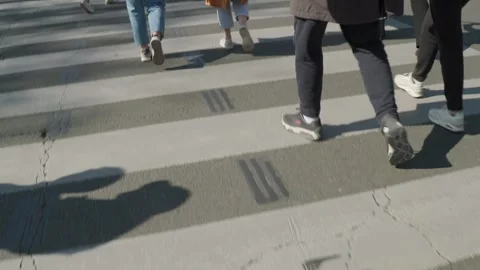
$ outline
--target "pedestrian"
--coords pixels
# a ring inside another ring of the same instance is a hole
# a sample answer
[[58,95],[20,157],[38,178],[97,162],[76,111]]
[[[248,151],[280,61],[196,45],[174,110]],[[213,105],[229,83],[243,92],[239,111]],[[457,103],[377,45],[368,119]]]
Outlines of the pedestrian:
[[226,49],[231,49],[235,46],[232,39],[231,30],[234,26],[234,22],[232,14],[232,9],[235,16],[236,21],[239,23],[240,27],[239,33],[241,37],[243,50],[246,52],[251,52],[254,48],[254,43],[252,38],[248,30],[247,26],[247,22],[249,19],[248,4],[248,0],[205,0],[205,4],[211,7],[215,7],[217,11],[217,15],[220,26],[224,31],[224,37],[220,41],[220,46]]
[[445,107],[437,109],[431,109],[428,114],[429,118],[432,122],[449,130],[455,132],[464,132],[463,95],[464,70],[463,57],[463,36],[461,18],[462,9],[470,0],[451,0],[447,1],[435,0],[430,0],[430,7],[427,12],[424,20],[421,32],[420,45],[418,52],[416,65],[413,72],[395,76],[395,84],[400,88],[404,90],[410,95],[415,98],[423,97],[423,83],[426,79],[434,64],[437,52],[440,51],[440,60],[444,85],[444,93],[447,101]]
[[[153,60],[154,64],[161,65],[164,63],[165,57],[163,51],[161,42],[164,36],[165,22],[165,4],[164,0],[126,0],[127,9],[135,43],[141,47],[141,52],[140,56],[142,62],[147,62]],[[151,35],[148,34],[146,19],[148,16],[148,21]],[[145,12],[145,7],[147,9],[147,17]]]
[[[322,93],[323,67],[322,41],[328,22],[338,23],[346,40],[350,45],[359,65],[365,88],[376,115],[376,119],[380,126],[380,130],[387,142],[387,153],[390,164],[395,165],[405,162],[413,158],[414,152],[408,140],[406,130],[399,120],[395,98],[390,65],[380,36],[379,25],[379,20],[385,13],[383,0],[335,0],[334,4],[329,0],[291,0],[291,11],[294,16],[295,65],[297,85],[300,102],[300,112],[284,115],[282,121],[285,128],[292,132],[303,135],[312,140],[321,140],[320,102]],[[403,14],[403,0],[392,0],[386,7],[396,7],[395,14],[399,15]],[[346,108],[346,113],[355,113]]]
[[[90,0],[82,0],[80,1],[80,5],[87,13],[91,14],[94,13],[94,7],[91,5]],[[105,4],[108,5],[113,4],[113,0],[105,0]]]

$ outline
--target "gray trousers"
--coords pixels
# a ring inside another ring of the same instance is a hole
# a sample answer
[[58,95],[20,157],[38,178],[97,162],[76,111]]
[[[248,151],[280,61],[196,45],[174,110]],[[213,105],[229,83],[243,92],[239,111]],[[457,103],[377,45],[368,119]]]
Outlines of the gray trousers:
[[[397,108],[394,95],[394,89],[391,68],[382,42],[380,37],[379,26],[379,21],[371,23],[358,25],[340,25],[344,36],[351,47],[354,55],[358,62],[366,91],[375,111],[377,120],[379,123],[385,115],[389,114],[398,119]],[[323,74],[324,69],[323,64],[322,42],[328,22],[310,20],[299,18],[295,18],[294,24],[295,32],[294,36],[295,48],[295,64],[297,85],[300,102],[300,109],[301,113],[309,117],[318,117],[320,113],[320,104],[322,92]],[[335,89],[329,89],[329,91],[335,91]]]

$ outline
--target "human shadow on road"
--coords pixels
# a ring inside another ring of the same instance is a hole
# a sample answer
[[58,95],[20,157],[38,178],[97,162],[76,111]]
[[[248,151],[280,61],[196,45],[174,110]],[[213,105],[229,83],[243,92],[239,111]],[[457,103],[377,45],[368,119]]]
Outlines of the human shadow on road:
[[466,131],[466,133],[454,133],[436,125],[434,125],[431,131],[424,141],[422,148],[413,159],[408,162],[398,166],[399,169],[427,169],[446,168],[453,167],[447,157],[448,154],[466,135],[473,136],[480,134],[480,125],[477,124],[480,119],[480,117],[468,117],[466,120],[473,123]]
[[[171,211],[185,202],[190,195],[189,191],[181,187],[172,186],[168,181],[162,180],[149,182],[137,189],[138,183],[127,183],[120,185],[113,185],[123,177],[123,171],[116,168],[103,168],[95,170],[91,170],[58,179],[54,183],[32,190],[0,195],[0,213],[2,217],[0,221],[0,249],[7,250],[12,253],[25,254],[73,253],[107,243],[125,234],[154,216]],[[82,179],[86,181],[72,181]]]
[[[445,101],[419,104],[415,110],[400,113],[400,119],[405,126],[418,126],[428,124],[434,126],[431,131],[424,141],[422,148],[411,161],[398,166],[399,169],[424,169],[447,168],[453,165],[448,161],[447,154],[466,136],[475,136],[480,134],[480,114],[478,116],[480,100],[476,99],[464,99],[464,107],[476,110],[473,115],[466,117],[466,130],[464,134],[453,133],[442,128],[431,124],[428,118],[428,111],[433,108],[438,108],[444,105]],[[324,131],[322,140],[327,140],[332,139],[347,133],[360,133],[365,131],[378,129],[378,124],[375,119],[370,119],[343,125],[323,125]],[[465,88],[464,95],[480,94],[480,87],[474,87],[472,88]],[[443,95],[443,91],[429,91],[426,96]]]
[[[378,124],[376,120],[372,118],[351,123],[342,125],[323,125],[324,132],[322,134],[322,140],[327,140],[335,138],[346,133],[357,132],[361,132],[374,129],[378,129]],[[403,112],[399,114],[402,123],[407,126],[416,125],[423,125],[430,122],[428,118],[428,111],[433,108],[438,108],[445,105],[444,100],[439,102],[421,103],[416,106],[415,110]],[[479,107],[480,100],[476,99],[464,99],[464,108],[471,108],[475,110]],[[480,94],[480,87],[464,88],[464,95]],[[443,95],[443,91],[436,90],[434,91],[427,91],[425,94],[425,98],[439,95]]]

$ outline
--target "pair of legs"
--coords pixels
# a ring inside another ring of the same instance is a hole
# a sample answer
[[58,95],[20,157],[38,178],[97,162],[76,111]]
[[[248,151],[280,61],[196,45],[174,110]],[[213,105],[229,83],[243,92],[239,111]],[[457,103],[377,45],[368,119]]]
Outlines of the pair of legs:
[[413,72],[395,76],[395,82],[398,87],[404,90],[413,97],[418,98],[423,96],[423,84],[431,70],[435,60],[437,52],[440,51],[440,61],[442,68],[442,72],[444,83],[444,91],[447,102],[446,107],[441,109],[434,109],[429,112],[429,117],[431,121],[452,131],[457,132],[464,132],[463,97],[464,65],[463,64],[463,35],[461,25],[461,16],[462,8],[466,1],[458,0],[445,1],[431,0],[429,9],[428,9],[423,21],[420,39],[420,45],[417,56],[417,62]]
[[[82,0],[80,1],[80,5],[87,13],[91,14],[94,13],[94,7],[90,4],[90,0]],[[113,0],[105,0],[105,4],[108,5],[113,3]]]
[[[408,141],[405,129],[399,122],[398,117],[390,65],[380,36],[379,21],[358,25],[340,25],[345,38],[350,45],[358,62],[366,91],[375,111],[377,120],[381,126],[383,135],[387,138],[389,162],[394,165],[402,163],[412,158],[414,154]],[[295,61],[297,85],[300,102],[300,112],[283,116],[283,124],[287,130],[300,134],[305,135],[310,139],[319,140],[321,136],[320,105],[322,92],[323,70],[323,61],[322,42],[328,22],[295,18],[295,32],[294,36],[295,46]]]
[[240,33],[242,40],[242,45],[243,49],[247,52],[251,52],[254,48],[254,44],[249,32],[247,28],[247,22],[249,18],[248,9],[248,3],[242,4],[240,0],[230,0],[231,4],[225,9],[221,8],[217,8],[217,14],[220,26],[224,31],[225,37],[220,40],[220,45],[224,48],[229,49],[233,48],[233,42],[231,34],[231,28],[233,28],[234,24],[232,13],[232,8],[236,19],[240,26]]
[[[126,3],[135,43],[141,47],[141,58],[142,62],[151,61],[153,57],[153,62],[158,65],[162,65],[165,59],[162,48],[161,40],[163,39],[165,26],[165,4],[164,0],[126,0]],[[146,21],[148,16],[151,37],[149,38]],[[145,7],[147,9],[147,17],[145,12]]]

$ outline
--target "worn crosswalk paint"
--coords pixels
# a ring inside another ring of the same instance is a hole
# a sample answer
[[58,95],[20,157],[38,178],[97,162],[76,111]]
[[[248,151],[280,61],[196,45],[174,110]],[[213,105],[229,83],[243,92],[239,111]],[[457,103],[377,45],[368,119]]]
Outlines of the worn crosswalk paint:
[[[236,47],[230,51],[219,47],[221,33],[214,10],[197,1],[167,3],[167,26],[163,46],[167,59],[162,67],[140,62],[138,49],[133,43],[127,12],[123,3],[105,6],[101,1],[92,1],[97,13],[87,15],[69,0],[41,1],[0,2],[0,143],[0,269],[149,269],[294,269],[433,269],[450,265],[475,264],[480,248],[478,236],[478,184],[480,145],[480,87],[478,46],[465,45],[465,112],[469,128],[465,135],[453,134],[431,125],[426,117],[427,109],[444,105],[440,65],[436,63],[426,83],[428,90],[424,99],[414,100],[400,90],[395,91],[400,114],[419,157],[401,168],[392,168],[386,161],[386,148],[373,117],[373,111],[364,90],[357,63],[337,24],[329,24],[324,41],[324,91],[321,116],[326,139],[314,144],[284,131],[281,123],[282,114],[294,111],[298,105],[294,66],[293,29],[288,0],[258,0],[250,4],[249,28],[256,45],[252,53],[243,53],[237,25],[232,33]],[[385,45],[394,74],[410,72],[416,63],[415,42],[411,26],[401,18],[388,18]]]

